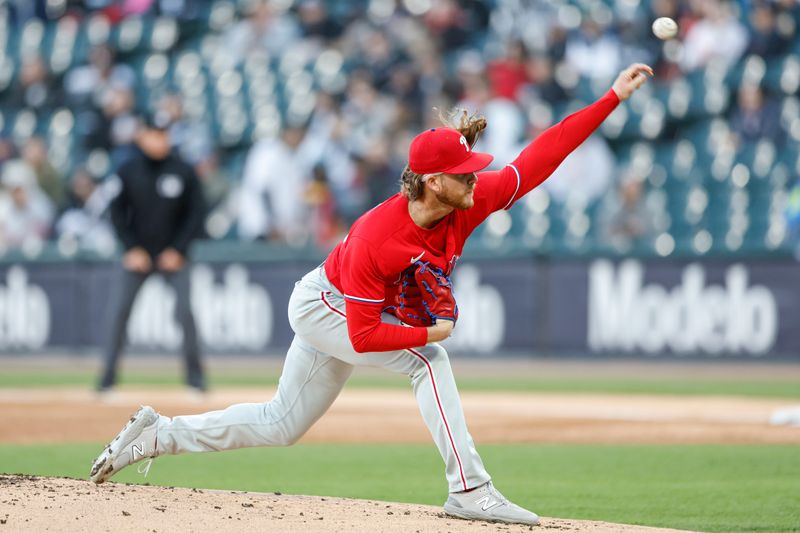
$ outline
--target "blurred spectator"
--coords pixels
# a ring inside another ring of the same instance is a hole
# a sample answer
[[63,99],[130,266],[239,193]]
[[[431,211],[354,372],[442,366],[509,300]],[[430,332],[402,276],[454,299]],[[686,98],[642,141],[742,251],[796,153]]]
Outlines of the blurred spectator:
[[488,24],[489,18],[489,10],[485,2],[477,0],[467,0],[459,2],[455,0],[440,0],[432,3],[431,7],[423,17],[426,28],[437,38],[442,51],[446,54],[473,42],[473,37],[478,33],[484,31]]
[[298,7],[298,19],[302,35],[307,38],[317,38],[327,42],[336,39],[342,34],[343,28],[336,20],[329,15],[325,2],[318,0],[301,0]]
[[250,3],[251,10],[245,19],[232,26],[223,36],[225,54],[237,63],[242,62],[252,51],[261,50],[275,56],[292,48],[293,44],[300,39],[300,30],[296,20],[284,12],[281,3],[269,0],[256,0]]
[[316,165],[312,171],[312,178],[304,194],[304,199],[309,208],[309,217],[310,229],[314,244],[323,249],[331,249],[339,240],[344,231],[344,227],[337,215],[335,199],[329,187],[324,165]]
[[771,4],[766,2],[761,1],[756,3],[751,10],[749,15],[750,27],[750,38],[746,53],[759,55],[763,57],[771,57],[784,53],[787,49],[790,42],[785,36],[778,32],[775,13]]
[[800,3],[796,0],[774,0],[773,5],[775,7],[777,14],[776,27],[778,31],[784,38],[789,39],[796,37],[800,26]]
[[514,101],[518,100],[520,88],[528,82],[528,72],[526,68],[527,54],[524,44],[521,40],[514,40],[507,45],[505,56],[489,63],[487,67],[487,74],[490,82],[491,92],[494,97],[508,99]]
[[85,144],[87,150],[101,149],[111,155],[112,165],[118,165],[133,153],[133,144],[138,126],[135,110],[136,101],[135,95],[131,89],[123,85],[114,85],[105,95],[102,109],[84,113],[81,118],[86,121],[82,126],[85,130]]
[[620,68],[621,51],[619,39],[592,17],[586,16],[583,21],[578,33],[568,39],[566,47],[566,61],[582,75],[587,78],[610,79],[617,74]]
[[391,159],[390,146],[388,139],[384,137],[376,137],[370,144],[363,157],[359,162],[359,171],[361,178],[365,183],[367,194],[366,207],[370,208],[382,202],[397,192],[398,188],[398,180],[403,168],[393,164]]
[[734,110],[731,119],[731,129],[739,143],[757,142],[762,139],[768,139],[775,143],[780,142],[782,135],[780,124],[780,108],[776,103],[766,98],[762,89],[757,85],[746,83],[739,87],[737,99],[737,106]]
[[177,149],[182,157],[192,164],[196,164],[211,157],[212,145],[211,134],[208,127],[203,123],[189,119],[184,113],[183,100],[182,96],[176,92],[168,92],[157,101],[156,112],[165,114],[171,125],[169,130],[170,138],[173,148]]
[[473,49],[460,54],[456,69],[457,80],[460,84],[457,99],[457,107],[464,108],[473,113],[482,109],[491,97],[489,81],[486,77],[486,65],[481,54]]
[[114,54],[110,48],[104,45],[99,45],[92,48],[89,54],[89,63],[72,68],[65,77],[64,86],[71,107],[89,107],[102,108],[114,88],[132,88],[135,84],[136,77],[132,68],[124,63],[116,63]]
[[649,7],[652,12],[652,16],[649,18],[669,17],[676,21],[680,20],[680,15],[681,9],[686,7],[687,3],[685,0],[652,0]]
[[5,162],[15,158],[17,155],[17,149],[15,143],[10,138],[4,137],[0,137],[0,169]]
[[543,184],[554,200],[562,204],[573,203],[586,206],[597,200],[609,190],[615,169],[615,158],[606,141],[599,135],[595,134],[590,137],[567,157],[564,161]]
[[620,48],[620,65],[627,65],[638,62],[647,64],[653,67],[657,66],[662,58],[663,42],[656,38],[647,26],[647,24],[643,24],[641,19],[633,19],[631,20],[621,20],[617,26],[616,32],[619,36]]
[[519,144],[525,131],[524,116],[515,100],[502,96],[494,96],[486,77],[486,73],[481,58],[471,53],[464,53],[459,65],[459,76],[463,83],[464,91],[462,98],[454,108],[466,110],[468,114],[482,114],[493,127],[486,129],[480,140],[482,149],[494,154],[495,158],[489,168],[497,169],[512,161],[519,153]]
[[342,106],[342,118],[348,133],[347,138],[347,146],[352,153],[360,157],[365,151],[370,139],[389,130],[396,111],[396,103],[392,98],[377,91],[368,74],[362,71],[357,71],[350,76],[346,99]]
[[530,57],[526,63],[527,78],[532,82],[523,89],[524,93],[522,100],[540,99],[550,104],[565,101],[569,96],[567,92],[554,78],[554,68],[551,60],[548,56],[540,54]]
[[644,196],[644,183],[642,179],[630,173],[622,179],[613,195],[608,195],[602,207],[600,217],[601,233],[605,241],[620,251],[627,251],[636,246],[649,243],[653,239],[655,228],[652,213],[647,207]]
[[713,60],[719,60],[729,65],[739,59],[747,46],[747,32],[745,28],[734,16],[732,4],[726,0],[703,0],[697,3],[696,11],[702,18],[695,23],[688,29],[684,42],[684,47],[682,67],[688,71],[703,67]]
[[220,165],[220,155],[217,149],[204,150],[201,159],[194,162],[194,168],[201,186],[207,209],[204,225],[204,236],[214,239],[223,238],[230,234],[239,210],[239,196],[233,191],[225,170]]
[[368,33],[362,46],[361,70],[365,72],[372,85],[378,90],[384,90],[394,70],[408,61],[404,54],[392,42],[390,35],[374,27]]
[[493,154],[495,158],[489,168],[499,169],[511,162],[518,156],[525,131],[525,124],[524,117],[518,105],[506,98],[492,98],[479,108],[480,112],[493,127],[486,129],[480,139],[481,149]]
[[2,171],[2,190],[0,190],[0,248],[19,248],[25,245],[39,243],[48,237],[54,214],[53,208],[46,196],[37,185],[35,173],[26,162],[18,159],[5,162]]
[[470,36],[468,15],[456,0],[441,0],[432,4],[431,8],[425,14],[423,20],[429,32],[438,38],[442,49],[446,52],[451,51],[462,46],[467,43]]
[[[430,109],[435,102],[440,99],[446,84],[441,75],[443,67],[441,59],[438,55],[431,53],[418,58],[417,66],[419,74],[419,86],[423,95],[422,116],[426,117]],[[442,105],[441,109],[448,106]],[[426,120],[423,117],[422,123]]]
[[390,73],[390,77],[386,89],[396,98],[398,105],[396,118],[397,126],[416,129],[418,118],[427,111],[425,96],[420,85],[420,80],[412,65],[404,63],[396,66]]
[[264,139],[254,144],[248,155],[242,180],[240,212],[238,221],[239,235],[246,240],[265,239],[286,242],[297,246],[305,244],[309,236],[306,211],[303,196],[309,182],[316,157],[308,153],[314,148],[307,140],[305,127],[291,124],[284,128],[280,137],[275,139]]
[[24,57],[19,74],[18,83],[11,86],[8,102],[16,108],[28,108],[40,110],[61,105],[62,97],[60,85],[53,80],[50,72],[44,60],[39,54]]
[[48,197],[55,208],[59,210],[64,207],[65,199],[64,185],[61,176],[49,161],[47,151],[47,145],[45,139],[39,136],[34,136],[27,140],[22,148],[22,157],[34,172],[36,177],[37,184]]
[[225,200],[230,190],[230,186],[222,170],[219,165],[219,156],[216,151],[212,150],[203,155],[195,164],[194,167],[201,185],[206,202],[209,209],[215,208]]
[[546,52],[554,64],[560,63],[561,61],[565,60],[567,51],[568,41],[568,34],[565,28],[556,24],[551,26],[550,32],[548,38],[548,44]]
[[69,206],[60,217],[56,224],[56,232],[60,239],[66,238],[76,242],[80,248],[95,251],[105,255],[114,249],[115,237],[106,215],[109,204],[114,195],[113,186],[109,181],[100,186],[85,167],[80,167],[74,172],[70,182]]
[[367,207],[365,204],[366,192],[358,180],[356,164],[347,143],[350,141],[349,125],[344,121],[338,101],[333,95],[322,93],[317,96],[317,101],[309,123],[304,141],[305,146],[304,153],[315,163],[323,166],[327,184],[335,199],[338,214],[349,222],[360,216]]

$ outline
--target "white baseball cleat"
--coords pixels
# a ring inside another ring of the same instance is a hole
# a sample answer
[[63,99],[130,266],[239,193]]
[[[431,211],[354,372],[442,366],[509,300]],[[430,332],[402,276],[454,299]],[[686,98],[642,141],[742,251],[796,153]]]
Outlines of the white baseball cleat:
[[451,493],[444,505],[444,511],[448,514],[460,518],[493,522],[516,523],[531,525],[539,525],[539,516],[507,500],[493,485],[491,481],[469,492]]
[[125,467],[143,460],[156,457],[157,453],[157,431],[159,416],[153,408],[148,406],[142,406],[131,418],[117,436],[106,446],[101,454],[95,459],[90,474],[90,479],[97,484],[103,483]]

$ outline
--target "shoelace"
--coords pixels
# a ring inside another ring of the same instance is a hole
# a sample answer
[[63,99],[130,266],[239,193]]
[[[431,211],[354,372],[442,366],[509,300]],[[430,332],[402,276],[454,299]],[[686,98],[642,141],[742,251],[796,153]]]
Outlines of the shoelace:
[[148,476],[151,466],[153,462],[153,458],[149,458],[137,466],[137,473],[142,474],[145,478]]
[[509,500],[496,489],[493,484],[489,484],[489,492],[504,505],[508,504]]

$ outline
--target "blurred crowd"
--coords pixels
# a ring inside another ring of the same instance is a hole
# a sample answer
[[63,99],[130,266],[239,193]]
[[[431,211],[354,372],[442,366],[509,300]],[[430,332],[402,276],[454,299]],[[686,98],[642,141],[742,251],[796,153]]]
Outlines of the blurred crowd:
[[[112,253],[115,241],[106,210],[114,194],[113,169],[132,152],[141,114],[159,110],[169,114],[172,145],[196,169],[210,207],[205,226],[209,238],[274,241],[296,246],[332,247],[357,216],[397,191],[409,141],[420,130],[438,123],[437,113],[456,107],[486,116],[489,126],[480,141],[480,150],[494,154],[496,167],[510,162],[525,144],[580,103],[579,80],[608,87],[619,69],[634,61],[654,65],[657,85],[671,85],[711,63],[733,65],[754,54],[766,60],[796,52],[800,8],[794,0],[667,0],[612,2],[584,2],[441,0],[370,0],[329,3],[318,0],[7,0],[0,9],[6,41],[15,35],[23,43],[27,27],[51,27],[72,19],[77,24],[106,24],[109,36],[130,20],[176,19],[179,33],[189,27],[201,30],[162,52],[173,63],[184,50],[202,48],[204,36],[213,34],[216,50],[199,58],[223,58],[230,72],[248,72],[248,88],[237,77],[217,78],[217,100],[247,92],[254,103],[256,72],[268,81],[273,72],[257,70],[268,63],[284,74],[294,61],[315,66],[312,80],[294,72],[284,81],[294,92],[278,104],[278,119],[256,123],[238,142],[221,142],[229,123],[242,122],[232,107],[228,116],[196,104],[191,85],[180,85],[175,75],[154,83],[132,55],[119,50],[119,39],[95,39],[80,60],[62,69],[54,68],[55,54],[42,55],[36,47],[7,49],[18,68],[0,93],[0,109],[20,120],[21,109],[51,120],[47,135],[31,127],[27,136],[6,123],[0,143],[0,249],[34,250],[50,239],[66,248]],[[597,204],[602,238],[622,249],[637,241],[653,239],[657,224],[647,206],[647,175],[620,164],[613,141],[598,133],[581,146],[544,186],[551,202]],[[780,102],[760,84],[742,83],[721,114],[728,120],[735,145],[769,139],[778,149],[792,139],[780,119]],[[649,31],[652,19],[669,15],[680,23],[679,40],[663,43]],[[66,149],[53,133],[64,122],[77,141]],[[246,112],[259,116],[271,108],[252,105]],[[217,68],[206,63],[198,70]]]

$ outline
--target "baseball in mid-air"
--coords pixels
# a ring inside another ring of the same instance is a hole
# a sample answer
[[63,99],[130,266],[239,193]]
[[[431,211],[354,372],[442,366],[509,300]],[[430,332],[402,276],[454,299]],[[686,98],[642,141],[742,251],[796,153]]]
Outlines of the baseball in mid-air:
[[672,18],[666,17],[660,17],[653,22],[652,26],[652,30],[656,37],[662,40],[666,40],[674,38],[677,34],[678,30],[678,25]]

